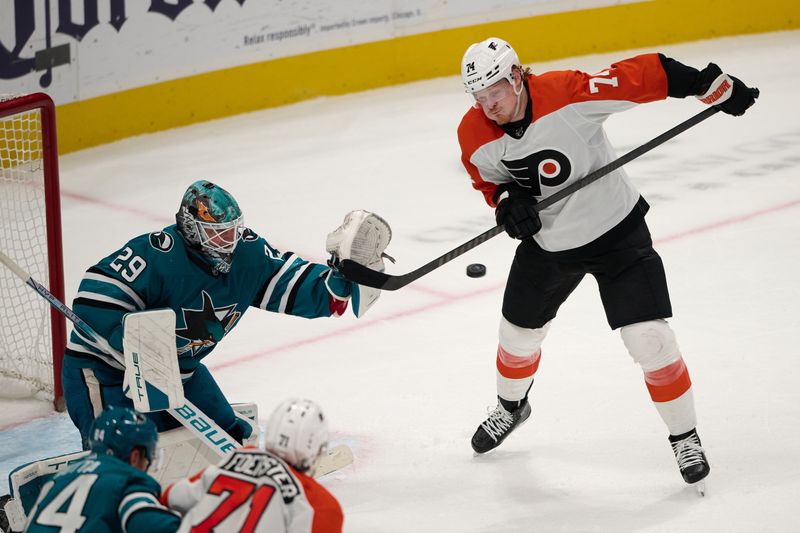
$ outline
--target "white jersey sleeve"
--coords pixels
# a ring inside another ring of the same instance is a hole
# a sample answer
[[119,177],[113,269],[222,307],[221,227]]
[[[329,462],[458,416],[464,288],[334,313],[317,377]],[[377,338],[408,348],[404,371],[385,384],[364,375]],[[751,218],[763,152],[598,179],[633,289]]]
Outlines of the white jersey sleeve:
[[167,489],[162,499],[172,508],[184,512],[180,532],[188,532],[193,530],[246,531],[257,533],[316,533],[315,523],[321,523],[322,516],[315,516],[315,509],[304,487],[307,482],[316,483],[311,479],[306,480],[285,463],[270,453],[254,448],[243,448],[226,457],[219,465],[209,467],[195,477],[178,482]]

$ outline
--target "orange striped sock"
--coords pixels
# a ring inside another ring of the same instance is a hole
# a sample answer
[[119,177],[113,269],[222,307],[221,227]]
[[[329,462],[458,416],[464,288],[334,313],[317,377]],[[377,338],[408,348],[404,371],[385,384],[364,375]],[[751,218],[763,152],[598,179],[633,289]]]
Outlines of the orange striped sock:
[[660,369],[644,373],[645,382],[651,397],[654,402],[666,402],[677,399],[687,391],[692,386],[687,368],[681,356],[676,361]]
[[519,356],[513,355],[507,352],[500,346],[498,347],[496,363],[499,374],[504,377],[510,379],[525,379],[533,376],[538,368],[541,356],[541,349],[532,354],[527,356]]

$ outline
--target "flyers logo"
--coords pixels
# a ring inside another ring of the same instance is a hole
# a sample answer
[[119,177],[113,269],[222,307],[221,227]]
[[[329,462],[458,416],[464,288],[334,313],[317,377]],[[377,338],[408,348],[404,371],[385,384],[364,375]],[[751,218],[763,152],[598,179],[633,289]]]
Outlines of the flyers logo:
[[150,244],[153,248],[162,252],[167,252],[171,250],[174,244],[174,240],[170,234],[160,231],[158,232],[154,232],[149,235]]
[[501,160],[502,163],[520,186],[531,190],[531,194],[535,196],[542,196],[542,186],[549,187],[555,187],[561,185],[567,181],[571,174],[572,166],[568,156],[556,150],[546,149],[527,156],[518,160]]

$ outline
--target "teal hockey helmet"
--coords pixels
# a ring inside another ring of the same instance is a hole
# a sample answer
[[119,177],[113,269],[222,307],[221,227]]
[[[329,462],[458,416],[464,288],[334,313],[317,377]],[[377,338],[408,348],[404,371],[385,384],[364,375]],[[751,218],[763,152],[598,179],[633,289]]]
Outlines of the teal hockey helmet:
[[138,447],[142,448],[148,461],[153,464],[155,458],[156,446],[158,439],[158,433],[155,423],[143,415],[130,408],[117,406],[108,406],[100,413],[91,426],[88,442],[90,449],[97,454],[110,455],[127,462],[133,450]]
[[242,236],[244,229],[242,212],[233,196],[220,187],[206,180],[200,180],[189,186],[182,199],[176,218],[177,228],[190,247],[198,251],[212,266],[216,272],[227,273],[230,269],[233,258],[233,253]]

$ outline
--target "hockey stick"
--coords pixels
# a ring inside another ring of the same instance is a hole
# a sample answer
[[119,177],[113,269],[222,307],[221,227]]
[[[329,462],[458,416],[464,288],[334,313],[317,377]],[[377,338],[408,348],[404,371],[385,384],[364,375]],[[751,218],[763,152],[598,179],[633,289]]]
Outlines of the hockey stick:
[[[224,456],[239,446],[238,442],[193,404],[189,400],[185,400],[183,407],[166,409],[172,416],[193,433],[205,444],[220,456]],[[123,354],[111,346],[106,339],[101,336],[72,310],[57,298],[46,288],[35,280],[9,257],[0,250],[0,260],[29,286],[33,289],[82,331],[97,342],[102,348],[122,361],[124,358]]]
[[[177,407],[180,414],[184,414],[186,401],[183,391],[178,362],[175,356],[175,341],[176,319],[173,309],[156,309],[127,314],[123,320],[124,333],[123,340],[126,374],[134,406],[139,412],[152,412]],[[330,449],[320,460],[314,476],[318,477],[337,470],[353,462],[352,450],[346,445],[339,445]],[[238,415],[256,422],[257,413],[244,414],[234,407]]]
[[[349,259],[342,260],[339,269],[346,278],[361,285],[386,290],[396,290],[405,286],[485,242],[504,231],[504,226],[498,225],[484,232],[445,254],[410,272],[400,275],[391,275],[370,269]],[[713,115],[719,111],[718,107],[712,106],[609,163],[597,169],[550,196],[538,202],[535,208],[537,213],[628,163]]]
[[353,453],[350,447],[344,443],[333,447],[328,450],[327,454],[321,458],[314,472],[314,478],[318,478],[338,470],[353,463],[354,459]]

